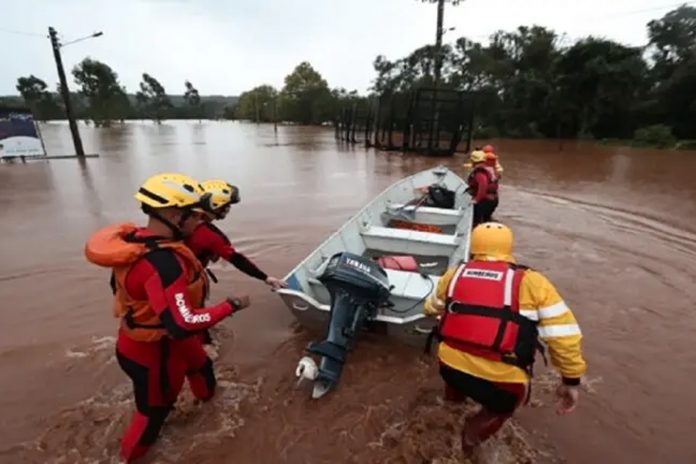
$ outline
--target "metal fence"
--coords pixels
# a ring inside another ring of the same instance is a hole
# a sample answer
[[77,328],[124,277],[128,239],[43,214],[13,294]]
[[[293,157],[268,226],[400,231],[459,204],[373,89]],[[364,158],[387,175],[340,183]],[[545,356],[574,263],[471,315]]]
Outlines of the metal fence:
[[474,102],[473,95],[461,91],[421,87],[408,92],[392,92],[375,98],[346,103],[337,116],[335,127],[337,139],[349,143],[363,143],[368,147],[374,146],[379,149],[412,152],[430,156],[453,156],[463,139],[466,144],[464,150],[469,152],[473,128]]

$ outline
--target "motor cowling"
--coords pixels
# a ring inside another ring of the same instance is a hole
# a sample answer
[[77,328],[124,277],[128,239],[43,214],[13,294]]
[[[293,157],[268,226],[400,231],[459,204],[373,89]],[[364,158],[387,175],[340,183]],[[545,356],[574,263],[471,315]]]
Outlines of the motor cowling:
[[340,252],[331,257],[323,273],[318,278],[327,288],[331,294],[340,289],[348,293],[357,302],[367,303],[372,302],[378,305],[388,299],[390,294],[389,280],[385,270],[379,264],[372,260],[349,252]]

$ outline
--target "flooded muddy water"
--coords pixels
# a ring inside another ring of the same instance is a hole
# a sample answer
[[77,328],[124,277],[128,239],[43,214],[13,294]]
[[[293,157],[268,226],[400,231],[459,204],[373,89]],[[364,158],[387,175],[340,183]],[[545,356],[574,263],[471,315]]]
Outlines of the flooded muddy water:
[[[230,122],[168,122],[158,127],[149,122],[135,122],[105,130],[81,126],[85,148],[101,155],[99,159],[42,161],[0,166],[0,257],[0,299],[3,303],[0,342],[0,462],[115,463],[121,433],[132,411],[129,382],[113,360],[117,322],[111,316],[107,272],[88,264],[82,255],[85,238],[98,227],[116,221],[143,219],[132,195],[145,178],[158,171],[183,171],[197,178],[222,177],[240,186],[242,201],[219,227],[268,274],[282,276],[370,199],[399,178],[440,163],[459,169],[464,154],[443,160],[381,152],[335,143],[331,129],[260,126]],[[578,411],[568,417],[556,417],[551,394],[556,377],[539,363],[532,402],[486,449],[484,462],[696,462],[696,409],[692,397],[696,366],[694,302],[696,298],[696,153],[634,150],[577,143],[548,142],[495,140],[505,170],[497,218],[514,228],[518,260],[547,274],[573,309],[584,331],[584,350],[589,366]],[[143,462],[287,462],[291,463],[350,462],[458,462],[458,434],[464,413],[461,406],[444,405],[434,357],[367,336],[352,353],[339,389],[319,401],[311,401],[308,390],[295,387],[294,368],[307,342],[316,336],[300,329],[278,296],[230,266],[217,265],[213,300],[234,291],[250,293],[253,307],[225,322],[217,332],[216,368],[220,381],[219,394],[209,404],[197,405],[186,391],[157,444]],[[72,152],[67,124],[53,123],[41,126],[49,153],[58,155]]]

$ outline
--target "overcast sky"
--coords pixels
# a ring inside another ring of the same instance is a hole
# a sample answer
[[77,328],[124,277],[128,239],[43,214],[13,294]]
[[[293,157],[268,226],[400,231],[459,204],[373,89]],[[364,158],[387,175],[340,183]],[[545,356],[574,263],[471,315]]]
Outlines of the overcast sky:
[[[64,47],[63,58],[67,72],[86,55],[105,62],[116,71],[129,92],[136,92],[143,71],[152,74],[164,85],[168,93],[183,93],[183,83],[188,78],[204,94],[234,95],[263,83],[282,86],[284,77],[301,61],[308,60],[328,81],[330,86],[366,91],[374,76],[372,62],[379,53],[395,59],[428,42],[434,42],[436,6],[413,0],[0,0],[0,94],[16,94],[16,78],[33,73],[54,88],[57,76],[49,41],[40,37],[6,31],[45,34],[49,25],[55,26],[66,42],[98,30],[104,32],[104,36]],[[592,34],[636,45],[646,43],[646,23],[677,6],[678,2],[667,0],[467,0],[455,7],[447,6],[444,26],[457,29],[444,35],[446,43],[461,36],[482,40],[497,29],[511,30],[520,25],[539,24],[567,34],[571,39]],[[69,76],[71,88],[76,86]]]

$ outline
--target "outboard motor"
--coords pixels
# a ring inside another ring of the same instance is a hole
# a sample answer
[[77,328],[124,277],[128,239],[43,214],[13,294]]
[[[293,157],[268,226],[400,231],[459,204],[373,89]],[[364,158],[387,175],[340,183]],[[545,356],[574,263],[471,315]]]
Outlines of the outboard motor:
[[296,373],[300,380],[306,378],[314,381],[313,398],[321,397],[337,384],[352,340],[368,320],[375,317],[378,307],[388,302],[391,290],[386,272],[373,260],[347,252],[340,252],[331,257],[324,272],[318,278],[328,289],[331,299],[330,317],[327,329],[328,333],[324,341],[310,343],[306,351],[320,356],[321,360],[318,369],[311,357],[304,357],[298,365]]

